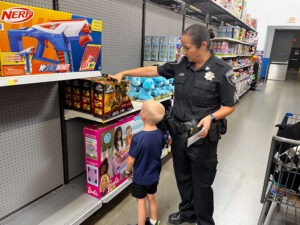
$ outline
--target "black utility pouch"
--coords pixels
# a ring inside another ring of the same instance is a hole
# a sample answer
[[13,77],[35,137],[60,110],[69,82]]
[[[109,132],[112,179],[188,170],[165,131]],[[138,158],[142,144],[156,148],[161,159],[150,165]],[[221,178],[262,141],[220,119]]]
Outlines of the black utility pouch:
[[208,132],[208,137],[211,142],[215,142],[219,140],[221,137],[221,135],[219,131],[218,123],[214,122],[213,122],[210,127],[209,131]]
[[169,131],[171,137],[173,137],[177,135],[178,134],[177,129],[177,124],[175,120],[174,115],[172,111],[173,111],[173,107],[170,107],[166,112],[163,120],[166,126]]
[[227,129],[227,120],[228,119],[224,118],[219,120],[218,121],[219,126],[218,127],[220,134],[224,135],[226,133]]

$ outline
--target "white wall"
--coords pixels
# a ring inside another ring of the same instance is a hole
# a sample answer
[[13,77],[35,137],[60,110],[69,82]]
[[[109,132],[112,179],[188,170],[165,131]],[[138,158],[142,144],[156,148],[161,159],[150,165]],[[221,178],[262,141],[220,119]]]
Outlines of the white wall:
[[[265,49],[266,38],[267,32],[267,26],[300,26],[300,1],[298,0],[247,0],[247,10],[251,15],[251,16],[258,19],[258,24],[257,28],[258,34],[258,47],[257,49],[261,50]],[[288,23],[288,17],[295,16],[297,17],[296,23]]]

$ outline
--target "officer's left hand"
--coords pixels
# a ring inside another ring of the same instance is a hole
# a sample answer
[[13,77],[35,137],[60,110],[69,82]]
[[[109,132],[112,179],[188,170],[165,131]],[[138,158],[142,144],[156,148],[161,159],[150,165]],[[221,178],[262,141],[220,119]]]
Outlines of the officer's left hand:
[[205,116],[207,117],[202,118],[198,124],[197,127],[199,127],[203,126],[199,135],[201,138],[205,138],[207,135],[210,128],[211,122],[212,121],[210,116]]

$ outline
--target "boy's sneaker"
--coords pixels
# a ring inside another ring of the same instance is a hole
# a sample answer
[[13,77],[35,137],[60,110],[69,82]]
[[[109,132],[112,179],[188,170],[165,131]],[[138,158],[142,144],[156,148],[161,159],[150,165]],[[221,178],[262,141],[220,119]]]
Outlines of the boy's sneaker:
[[[146,219],[145,225],[153,225],[150,221],[150,219],[148,216]],[[157,220],[157,221],[154,225],[160,225],[160,220]]]

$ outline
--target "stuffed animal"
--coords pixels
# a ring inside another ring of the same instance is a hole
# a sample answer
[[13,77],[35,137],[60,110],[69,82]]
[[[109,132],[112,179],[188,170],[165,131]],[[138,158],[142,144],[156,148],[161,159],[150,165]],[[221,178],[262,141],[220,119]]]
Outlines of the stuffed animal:
[[163,80],[164,78],[160,76],[158,77],[154,77],[152,78],[154,82],[155,86],[155,87],[159,87],[163,86],[164,82]]
[[146,78],[143,82],[142,88],[139,89],[141,90],[139,90],[137,99],[142,100],[153,100],[153,96],[151,94],[151,89],[152,91],[155,87],[153,79],[149,78]]
[[160,87],[156,87],[151,91],[151,95],[156,99],[160,96],[164,95],[163,94],[163,93]]
[[129,96],[129,98],[133,99],[137,99],[138,95],[138,93],[141,83],[141,81],[139,77],[131,77],[127,76],[126,79],[128,79],[130,83],[129,91],[125,93]]

